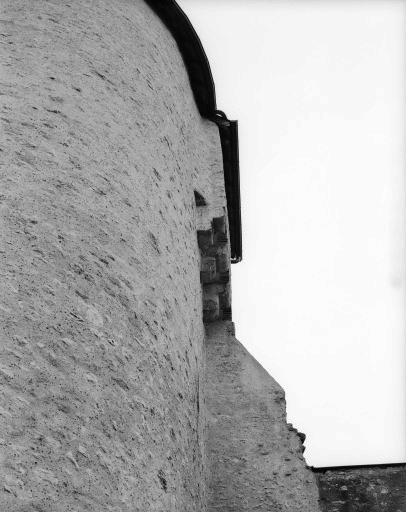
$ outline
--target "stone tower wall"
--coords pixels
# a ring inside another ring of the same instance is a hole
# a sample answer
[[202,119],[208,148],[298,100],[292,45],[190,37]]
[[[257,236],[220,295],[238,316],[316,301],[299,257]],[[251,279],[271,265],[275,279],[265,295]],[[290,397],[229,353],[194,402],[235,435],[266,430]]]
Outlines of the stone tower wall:
[[[1,5],[1,120],[0,253],[1,379],[0,435],[2,462],[0,469],[0,510],[45,512],[90,511],[201,511],[205,509],[202,409],[199,405],[204,331],[203,327],[199,253],[196,230],[207,227],[208,219],[224,214],[224,193],[221,151],[217,126],[198,115],[185,67],[173,38],[157,16],[140,0],[4,0]],[[206,198],[205,214],[196,211],[194,189]]]
[[[0,511],[14,512],[216,512],[318,510],[314,483],[305,466],[297,433],[286,424],[282,390],[230,334],[230,322],[217,320],[230,317],[229,246],[222,148],[217,125],[199,114],[185,65],[172,34],[143,0],[2,0],[0,22],[1,107],[0,159]],[[230,419],[219,413],[227,405]],[[222,139],[224,152],[231,140]],[[205,333],[204,321],[213,323]]]

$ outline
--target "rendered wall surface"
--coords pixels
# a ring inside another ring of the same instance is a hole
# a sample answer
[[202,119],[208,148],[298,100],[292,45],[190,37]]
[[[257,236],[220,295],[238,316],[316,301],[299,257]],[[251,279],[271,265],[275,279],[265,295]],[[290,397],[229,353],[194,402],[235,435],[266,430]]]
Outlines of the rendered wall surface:
[[[2,0],[0,22],[0,324],[0,512],[111,512],[318,511],[315,477],[305,467],[301,442],[294,428],[287,426],[283,391],[231,335],[231,322],[217,322],[205,329],[202,321],[230,314],[229,258],[230,254],[221,146],[217,127],[198,113],[186,69],[172,35],[142,0]],[[195,190],[203,196],[205,205],[196,207]]]
[[253,512],[315,512],[319,510],[317,488],[314,475],[306,466],[302,453],[302,443],[295,429],[286,423],[284,391],[234,337],[234,327],[232,322],[217,322],[207,326],[206,353],[207,378],[206,385],[206,403],[208,419],[208,432],[207,451],[209,462],[209,512]]
[[322,509],[325,512],[406,512],[406,465],[389,465],[387,466],[374,466],[358,468],[354,467],[345,469],[336,468],[315,470],[319,485]]
[[[141,0],[3,0],[1,4],[1,57],[0,292],[0,510],[11,512],[134,512],[205,511],[204,422],[201,391],[203,337],[200,257],[195,230],[225,211],[221,150],[217,127],[199,116],[182,60],[171,34]],[[206,216],[196,212],[193,191],[199,189],[207,201]]]

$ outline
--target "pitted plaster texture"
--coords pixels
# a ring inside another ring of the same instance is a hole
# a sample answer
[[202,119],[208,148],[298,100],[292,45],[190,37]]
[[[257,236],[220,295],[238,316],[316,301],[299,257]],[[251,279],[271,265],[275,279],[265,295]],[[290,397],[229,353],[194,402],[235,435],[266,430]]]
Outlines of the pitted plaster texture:
[[[229,315],[229,250],[222,156],[217,126],[199,115],[181,55],[170,33],[142,0],[4,0],[1,5],[0,58],[0,356],[0,512],[205,512],[224,511],[317,511],[314,478],[304,465],[301,443],[294,430],[286,425],[283,391],[234,339],[230,321],[209,326],[206,346],[203,319],[202,283],[223,314]],[[205,206],[195,207],[194,190],[203,195]]]
[[181,56],[169,32],[141,0],[3,0],[1,7],[1,36],[0,233],[0,391],[0,510],[10,512],[164,512],[205,511],[204,424],[201,389],[203,332],[199,250],[196,233],[199,218],[194,203],[194,189],[201,191],[206,200],[207,220],[225,213],[224,186],[219,188],[222,178],[222,159],[217,127],[199,116]]
[[206,403],[208,419],[207,450],[210,477],[208,502],[209,512],[295,512],[319,512],[319,507],[315,477],[307,467],[302,455],[303,447],[296,430],[286,423],[285,399],[283,390],[234,337],[234,327],[232,322],[217,322],[207,326],[206,353]]

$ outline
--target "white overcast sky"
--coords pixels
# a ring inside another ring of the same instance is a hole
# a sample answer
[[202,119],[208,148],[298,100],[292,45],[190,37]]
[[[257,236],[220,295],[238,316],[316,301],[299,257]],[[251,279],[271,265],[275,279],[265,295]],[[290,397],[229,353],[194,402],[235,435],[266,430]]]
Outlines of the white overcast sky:
[[249,0],[179,0],[202,40],[211,65],[217,89],[218,108],[239,121],[244,262],[233,266],[233,315],[239,339],[287,391],[288,420],[307,434],[307,463],[316,466],[406,462],[405,237],[405,90],[406,0]]

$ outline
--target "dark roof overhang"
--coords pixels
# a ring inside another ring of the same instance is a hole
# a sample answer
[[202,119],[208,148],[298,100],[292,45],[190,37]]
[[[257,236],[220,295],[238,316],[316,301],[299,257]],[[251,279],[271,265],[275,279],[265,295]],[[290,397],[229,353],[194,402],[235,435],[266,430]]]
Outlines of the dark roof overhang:
[[231,262],[236,263],[242,260],[242,256],[241,208],[240,201],[239,167],[238,132],[238,122],[229,120],[224,113],[217,110],[216,103],[215,87],[209,63],[201,42],[188,17],[174,0],[144,0],[160,18],[173,35],[185,63],[195,100],[200,113],[204,117],[213,121],[218,125],[222,148],[225,184],[229,222],[231,253]]

